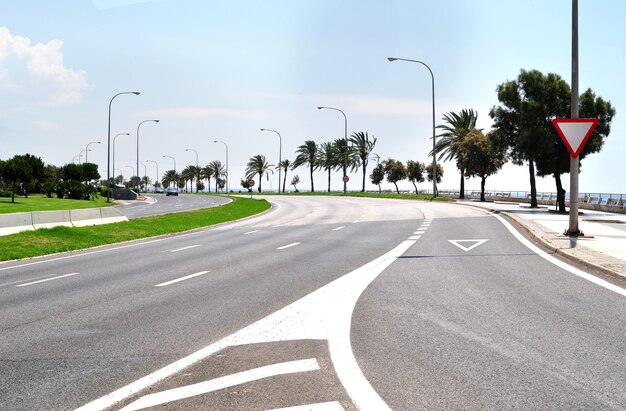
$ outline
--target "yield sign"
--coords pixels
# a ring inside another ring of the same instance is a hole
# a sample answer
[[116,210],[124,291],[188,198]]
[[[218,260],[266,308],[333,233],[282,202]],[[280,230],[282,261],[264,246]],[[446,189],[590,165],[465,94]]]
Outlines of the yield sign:
[[593,132],[598,123],[598,119],[594,118],[569,118],[567,119],[553,119],[552,122],[558,133],[565,144],[572,157],[577,158],[585,144]]
[[[447,240],[451,243],[466,252],[467,252],[480,245],[488,241],[487,239],[473,239],[469,240]],[[463,245],[460,243],[471,243],[467,246]]]

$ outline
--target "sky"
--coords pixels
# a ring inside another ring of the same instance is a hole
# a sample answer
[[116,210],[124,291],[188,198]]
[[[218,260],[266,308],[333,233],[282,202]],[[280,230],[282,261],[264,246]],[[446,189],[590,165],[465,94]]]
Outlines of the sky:
[[[198,162],[201,167],[216,159],[225,163],[227,145],[231,189],[239,190],[249,157],[263,153],[272,165],[280,158],[294,161],[296,148],[308,139],[320,143],[344,137],[344,117],[337,111],[316,109],[319,105],[339,108],[346,114],[349,135],[360,130],[377,139],[374,151],[381,159],[416,160],[429,164],[428,152],[432,149],[432,93],[430,72],[421,64],[386,60],[390,56],[423,61],[431,68],[435,79],[435,122],[441,125],[443,114],[468,108],[478,111],[478,126],[488,132],[492,125],[488,110],[498,103],[495,89],[499,84],[516,79],[521,69],[556,73],[571,83],[571,0],[432,0],[153,0],[0,0],[0,160],[27,153],[41,157],[45,163],[59,166],[86,159],[99,165],[100,174],[106,179],[108,110],[110,99],[119,92],[140,91],[141,95],[119,95],[111,105],[111,140],[115,138],[115,169],[110,174],[131,177],[139,154],[140,174],[156,178],[156,160],[160,174],[175,167],[179,171]],[[626,41],[626,2],[611,0],[579,0],[579,82],[581,92],[589,88],[615,106],[616,114],[602,152],[587,156],[581,163],[580,193],[625,193],[623,157],[626,152]],[[486,181],[487,190],[530,191],[528,168],[509,164]],[[444,162],[444,177],[438,189],[459,189],[460,175],[453,162]],[[295,174],[300,176],[299,190],[311,189],[307,169],[302,167],[288,173],[287,186]],[[537,178],[538,191],[555,192],[554,178]],[[361,189],[361,170],[350,174],[349,190]],[[261,182],[264,189],[278,189],[278,172]],[[315,172],[315,191],[327,189],[325,173]],[[342,189],[341,172],[333,172],[331,189]],[[480,189],[479,179],[468,179],[466,189]],[[563,186],[569,191],[569,175],[563,175]],[[430,189],[433,183],[423,182],[417,188]],[[261,128],[277,130],[282,137],[270,132],[260,132]],[[367,178],[366,189],[377,189]],[[368,175],[376,161],[370,160]],[[406,181],[399,187],[412,188]],[[382,189],[394,187],[385,182]]]

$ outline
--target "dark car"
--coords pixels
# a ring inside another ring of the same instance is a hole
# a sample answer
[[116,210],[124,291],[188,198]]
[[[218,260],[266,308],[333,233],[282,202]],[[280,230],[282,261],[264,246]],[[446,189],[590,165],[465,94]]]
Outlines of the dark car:
[[173,195],[178,196],[178,189],[174,187],[170,187],[165,190],[166,197],[167,196]]

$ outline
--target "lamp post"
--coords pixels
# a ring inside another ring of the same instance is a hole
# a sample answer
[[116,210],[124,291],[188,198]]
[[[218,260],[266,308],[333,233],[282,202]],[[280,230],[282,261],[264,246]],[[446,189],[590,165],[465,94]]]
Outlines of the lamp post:
[[156,166],[156,173],[157,177],[155,181],[155,193],[156,191],[156,183],[159,182],[159,178],[158,163],[156,161],[152,160],[146,160],[146,162],[151,162],[155,164]]
[[121,135],[129,135],[129,133],[120,133],[116,135],[115,135],[113,140],[112,149],[112,164],[113,172],[115,175],[115,142],[117,137]]
[[[262,127],[261,131],[269,131],[277,134],[279,138],[279,160],[278,164],[279,172],[279,178],[278,191],[280,194],[281,190],[280,191],[281,184],[281,172],[282,168],[281,164],[282,158],[282,138],[279,132],[269,129],[263,129]],[[284,184],[283,186],[283,193],[284,191]]]
[[228,145],[223,141],[218,140],[214,140],[214,143],[220,143],[224,144],[226,151],[226,186],[227,194],[229,191],[229,179],[228,152]]
[[[147,168],[145,164],[141,163],[139,165],[143,166],[144,170],[144,177],[148,176],[147,175]],[[145,190],[147,193],[147,179],[145,182],[146,184]],[[141,182],[142,178],[139,175],[137,176],[141,178],[140,179],[139,183],[141,186]],[[139,174],[139,168],[137,171],[137,174]]]
[[86,147],[85,154],[85,163],[88,162],[88,158],[87,156],[89,149],[88,150],[89,145],[94,144],[101,144],[101,142],[99,141],[95,141],[93,142],[89,142]]
[[124,92],[118,93],[112,97],[109,104],[108,115],[108,125],[107,148],[107,202],[110,202],[110,181],[111,183],[110,170],[111,140],[110,135],[111,137],[111,106],[114,99],[118,96],[124,94],[130,94],[139,95],[140,92],[135,91],[133,92]]
[[83,154],[81,153],[85,152],[85,157],[86,155],[86,150],[89,150],[87,149],[85,150],[81,150],[79,153],[79,164],[83,163],[82,162],[82,158]]
[[198,187],[197,185],[199,180],[199,176],[200,170],[199,172],[198,157],[198,153],[196,150],[187,148],[185,151],[192,151],[195,153],[196,159],[196,170],[198,174],[197,176],[196,185],[196,193],[198,193]]
[[344,131],[344,135],[346,146],[344,155],[343,172],[343,180],[344,186],[343,190],[345,194],[347,191],[347,161],[348,149],[347,126],[347,118],[344,112],[338,108],[322,106],[316,107],[321,110],[322,109],[326,109],[338,111],[344,116],[344,125],[345,123]]
[[135,177],[135,170],[134,166],[131,166],[127,165],[124,167],[131,168],[133,171],[133,175],[132,173],[131,179],[134,175]]
[[[174,166],[174,174],[176,174],[176,162],[175,158],[171,156],[163,155],[164,158],[171,158],[173,160]],[[176,185],[177,187],[177,183],[175,180]]]
[[158,119],[155,119],[151,120],[145,120],[140,122],[137,127],[137,131],[136,135],[137,139],[137,151],[136,156],[137,172],[139,169],[139,129],[142,124],[146,122],[157,122],[158,124],[159,120]]
[[79,156],[74,156],[72,162],[75,163],[78,158],[79,162],[80,160]]
[[400,58],[392,57],[388,57],[389,62],[398,61],[405,61],[409,62],[418,63],[426,67],[430,73],[432,82],[432,129],[433,151],[433,159],[432,163],[433,173],[433,197],[438,197],[437,182],[437,177],[436,148],[435,120],[435,90],[434,75],[432,71],[429,66],[425,63],[421,61],[409,59]]

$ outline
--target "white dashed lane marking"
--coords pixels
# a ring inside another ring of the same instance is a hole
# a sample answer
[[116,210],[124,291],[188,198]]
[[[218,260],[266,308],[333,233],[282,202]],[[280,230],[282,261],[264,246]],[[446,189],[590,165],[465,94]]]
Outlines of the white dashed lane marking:
[[295,242],[281,247],[278,247],[277,250],[281,250],[296,246],[302,243],[299,242]]
[[183,277],[166,282],[159,284],[155,285],[155,287],[159,287],[166,286],[182,281],[196,277],[210,272],[208,271],[203,271]]
[[71,273],[63,275],[61,275],[49,278],[30,282],[22,284],[16,285],[16,287],[24,287],[33,285],[46,282],[64,278],[77,275],[80,274],[77,272],[75,273]]

